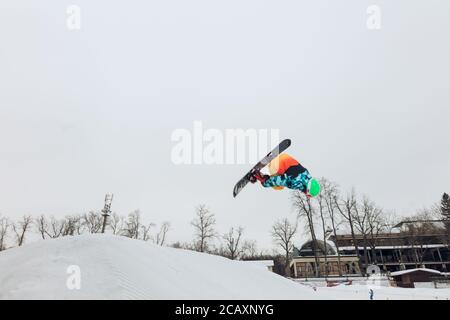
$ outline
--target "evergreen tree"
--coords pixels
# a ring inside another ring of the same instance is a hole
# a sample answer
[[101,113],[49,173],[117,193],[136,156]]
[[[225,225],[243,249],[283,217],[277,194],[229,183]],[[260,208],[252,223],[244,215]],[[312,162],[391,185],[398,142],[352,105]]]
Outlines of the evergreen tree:
[[446,228],[447,230],[448,235],[449,239],[446,240],[450,241],[450,198],[449,194],[445,193],[444,193],[441,200],[440,212]]
[[449,221],[450,219],[450,198],[449,194],[445,193],[444,193],[442,197],[441,203],[440,212],[443,218],[443,220],[445,220]]

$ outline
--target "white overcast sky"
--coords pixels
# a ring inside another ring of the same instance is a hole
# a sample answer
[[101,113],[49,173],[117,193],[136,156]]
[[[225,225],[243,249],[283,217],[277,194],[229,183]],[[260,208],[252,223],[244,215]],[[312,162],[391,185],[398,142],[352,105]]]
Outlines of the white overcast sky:
[[[282,137],[290,137],[294,143],[288,152],[296,157],[316,176],[325,176],[337,182],[346,190],[354,186],[359,193],[368,195],[382,207],[406,215],[438,201],[444,191],[450,192],[450,41],[449,2],[436,0],[352,1],[247,0],[93,1],[20,0],[0,2],[0,213],[15,218],[28,213],[60,216],[102,208],[105,192],[114,192],[113,211],[123,214],[139,208],[147,221],[172,223],[169,242],[191,240],[193,230],[190,224],[196,204],[206,203],[216,215],[219,232],[225,232],[232,224],[245,226],[246,238],[258,240],[260,247],[271,247],[270,227],[277,218],[294,217],[287,191],[280,192],[249,186],[236,200],[231,197],[233,185],[248,170],[249,165],[175,166],[170,159],[172,131],[181,128],[191,129],[195,120],[202,121],[205,128],[279,128]],[[66,26],[66,9],[71,3],[81,7],[81,31],[69,31]],[[382,9],[381,30],[367,30],[367,7],[374,4]]]

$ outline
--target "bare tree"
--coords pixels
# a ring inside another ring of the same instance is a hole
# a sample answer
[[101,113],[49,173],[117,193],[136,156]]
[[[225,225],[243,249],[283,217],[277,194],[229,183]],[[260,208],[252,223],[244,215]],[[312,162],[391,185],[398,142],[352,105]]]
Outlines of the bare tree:
[[337,240],[337,231],[340,221],[337,216],[337,209],[336,207],[337,199],[339,196],[338,186],[334,183],[324,179],[321,184],[322,188],[321,194],[323,195],[329,218],[331,223],[332,231],[334,236],[338,262],[338,272],[341,277],[342,275],[342,271],[341,256],[340,251],[339,244]]
[[103,218],[101,214],[97,212],[91,211],[87,214],[84,214],[82,217],[83,224],[87,229],[89,233],[100,233],[102,229],[103,223]]
[[142,225],[141,222],[141,215],[139,210],[136,210],[128,214],[128,216],[127,220],[124,225],[126,225],[124,230],[123,235],[130,238],[137,239],[139,238]]
[[367,240],[370,248],[371,254],[371,261],[376,264],[378,263],[376,253],[376,249],[377,243],[376,239],[378,238],[379,234],[387,230],[388,226],[388,221],[384,211],[373,203],[368,198],[363,201],[363,209],[368,211],[368,217],[367,221],[368,229],[368,238]]
[[242,255],[243,259],[253,259],[257,257],[258,255],[257,244],[255,240],[244,240],[242,244]]
[[27,215],[22,217],[22,219],[12,224],[12,227],[16,237],[16,242],[18,246],[20,246],[24,243],[25,239],[26,232],[29,231],[29,230],[32,225],[33,220],[31,216]]
[[47,238],[46,237],[46,231],[48,227],[48,225],[47,218],[43,215],[39,216],[41,217],[36,218],[35,224],[36,222],[37,229],[43,239]]
[[443,230],[435,224],[434,216],[434,212],[428,210],[424,210],[411,217],[404,220],[406,222],[405,227],[406,228],[405,232],[408,236],[407,241],[412,253],[414,253],[414,257],[416,265],[416,267],[422,267],[424,259],[427,252],[429,250],[428,245],[429,244],[427,238],[431,235],[438,235],[442,234]]
[[160,231],[157,233],[156,238],[156,244],[162,246],[164,245],[166,240],[166,236],[170,228],[170,223],[168,222],[164,222],[161,226]]
[[[386,229],[387,223],[382,209],[380,208],[366,196],[364,196],[361,203],[355,207],[353,219],[355,223],[355,229],[362,235],[363,243],[365,267],[367,267],[369,263],[378,264],[375,248],[376,250],[376,239],[381,232]],[[370,256],[368,251],[370,248]]]
[[140,227],[141,229],[141,235],[139,239],[146,241],[153,240],[153,239],[150,233],[150,229],[156,225],[153,223],[151,223],[147,225],[142,224]]
[[314,222],[314,218],[316,214],[316,210],[312,204],[310,198],[306,196],[303,192],[298,191],[294,191],[292,199],[294,208],[296,209],[300,218],[306,219],[307,222],[308,232],[312,240],[312,246],[315,262],[314,267],[315,271],[315,275],[317,278],[320,274],[319,266],[320,264],[318,252],[318,247],[317,238],[315,232]]
[[53,217],[50,218],[50,222],[44,215],[42,215],[36,219],[35,223],[37,226],[38,231],[43,239],[46,239],[46,237],[53,238],[57,238],[63,235],[63,233],[66,227],[66,221],[65,219],[59,220]]
[[213,214],[207,209],[205,205],[199,205],[196,210],[196,217],[191,223],[195,230],[196,237],[195,242],[197,251],[206,252],[208,248],[209,241],[215,237],[216,235],[214,228],[216,222],[214,214]]
[[331,230],[328,229],[327,224],[328,217],[327,212],[328,206],[327,208],[326,195],[323,189],[327,189],[329,187],[329,183],[326,179],[322,178],[320,182],[322,188],[322,192],[316,197],[317,201],[319,214],[321,222],[323,238],[324,248],[324,252],[325,272],[325,276],[328,276],[329,272],[328,259],[328,250],[327,239],[330,234]]
[[[64,219],[64,228],[62,234],[62,236],[72,236],[76,234],[76,224],[77,218],[69,216],[66,216]],[[81,219],[81,218],[82,217],[78,218]]]
[[355,224],[353,219],[357,205],[356,194],[354,189],[352,189],[351,193],[347,194],[346,199],[341,199],[336,196],[335,203],[336,207],[341,216],[345,219],[349,226],[353,244],[355,249],[355,253],[358,257],[358,261],[359,269],[362,270],[361,261],[358,242],[355,235]]
[[65,223],[66,223],[65,219],[56,219],[55,217],[51,217],[50,220],[50,225],[49,230],[47,233],[47,235],[51,238],[57,238],[63,235],[63,232],[65,228]]
[[116,213],[112,213],[109,218],[108,220],[108,224],[112,231],[113,235],[119,235],[123,233],[124,226],[125,222],[124,220],[125,220],[123,216],[120,216]]
[[289,222],[288,218],[284,218],[284,219],[275,223],[272,227],[272,237],[274,241],[277,245],[281,247],[284,252],[285,258],[285,274],[290,277],[290,269],[289,265],[292,252],[294,247],[293,238],[297,231],[297,223],[293,224]]
[[370,217],[371,211],[374,210],[374,206],[366,196],[364,196],[362,204],[360,206],[358,203],[355,205],[352,218],[353,218],[355,228],[358,233],[362,235],[363,239],[363,243],[364,265],[366,270],[369,264],[368,259],[368,242],[369,226],[368,222]]
[[62,222],[61,223],[63,227],[62,233],[61,236],[68,236],[79,235],[83,233],[85,229],[85,225],[82,220],[83,220],[81,215],[73,215],[71,216],[66,216]]
[[5,217],[1,217],[0,220],[0,251],[2,251],[6,249],[6,241],[10,224],[9,220]]
[[136,210],[128,214],[128,218],[125,222],[125,227],[123,230],[122,235],[131,238],[135,239],[139,239],[145,241],[153,240],[153,239],[150,233],[151,228],[156,225],[152,223],[147,224],[143,223],[141,218],[141,214],[139,210]]
[[241,240],[244,228],[240,227],[236,228],[232,227],[229,231],[229,232],[224,235],[223,238],[225,242],[225,255],[231,259],[232,260],[234,260],[238,258],[242,253]]

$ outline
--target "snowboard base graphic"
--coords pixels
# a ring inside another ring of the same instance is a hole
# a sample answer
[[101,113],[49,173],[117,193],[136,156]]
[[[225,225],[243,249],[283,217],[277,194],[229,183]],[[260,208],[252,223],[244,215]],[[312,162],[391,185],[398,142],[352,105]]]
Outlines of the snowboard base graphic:
[[233,190],[233,197],[236,197],[240,192],[248,183],[253,173],[260,170],[270,163],[274,159],[280,154],[286,150],[291,144],[291,139],[286,139],[281,141],[279,145],[270,152],[250,170],[243,178],[238,181]]

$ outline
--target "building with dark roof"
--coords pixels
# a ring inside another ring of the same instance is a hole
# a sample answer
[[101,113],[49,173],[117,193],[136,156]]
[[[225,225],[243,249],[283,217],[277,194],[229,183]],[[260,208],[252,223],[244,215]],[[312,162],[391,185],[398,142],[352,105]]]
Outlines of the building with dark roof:
[[378,265],[383,272],[394,272],[408,269],[421,268],[425,268],[437,270],[443,272],[450,270],[450,256],[449,235],[442,221],[436,220],[416,220],[414,221],[404,221],[396,225],[391,233],[379,233],[373,237],[365,237],[357,234],[354,238],[349,234],[334,236],[329,238],[335,245],[342,254],[359,256],[361,265],[365,268],[371,265]]
[[[394,272],[411,269],[423,268],[446,272],[450,271],[450,236],[444,223],[439,220],[412,220],[401,222],[395,226],[391,232],[368,236],[357,234],[353,237],[349,234],[333,235],[329,237],[327,242],[317,240],[315,246],[312,240],[302,245],[300,249],[294,248],[291,266],[292,274],[298,277],[315,277],[318,271],[320,276],[343,276],[365,274],[365,270],[378,270],[382,273],[388,274]],[[318,253],[316,258],[314,254],[315,249]]]
[[[361,275],[358,263],[358,257],[354,255],[337,255],[337,252],[332,243],[319,240],[317,240],[315,247],[317,251],[317,255],[318,269],[317,267],[318,276],[354,276]],[[290,265],[292,275],[297,278],[308,278],[316,276],[316,258],[314,254],[314,243],[312,240],[305,243],[298,249],[294,247],[293,258]]]
[[392,282],[390,283],[398,287],[410,288],[414,288],[426,283],[430,285],[429,287],[435,287],[434,282],[441,280],[446,278],[441,272],[433,269],[421,268],[414,268],[416,269],[411,269],[393,272],[390,275]]

